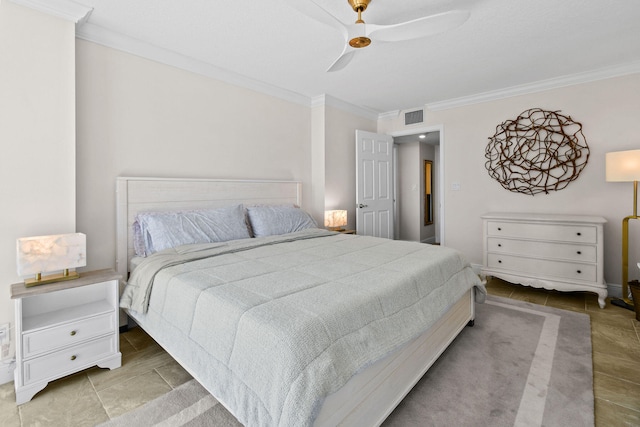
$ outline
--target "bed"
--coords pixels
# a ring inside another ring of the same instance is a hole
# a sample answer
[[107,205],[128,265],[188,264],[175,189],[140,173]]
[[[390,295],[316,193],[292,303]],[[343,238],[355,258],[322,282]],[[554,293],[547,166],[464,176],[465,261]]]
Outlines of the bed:
[[[260,220],[274,221],[269,215],[282,207],[301,206],[301,183],[293,181],[134,178],[117,178],[117,270],[129,279],[121,300],[127,314],[151,336],[243,424],[289,426],[380,425],[464,327],[474,319],[474,301],[485,294],[484,287],[465,259],[455,250],[435,246],[336,233],[312,227],[271,233],[269,222],[264,232]],[[142,260],[139,256],[139,218],[150,212],[235,211],[239,205],[249,214],[248,228],[258,237],[174,246],[169,242]]]

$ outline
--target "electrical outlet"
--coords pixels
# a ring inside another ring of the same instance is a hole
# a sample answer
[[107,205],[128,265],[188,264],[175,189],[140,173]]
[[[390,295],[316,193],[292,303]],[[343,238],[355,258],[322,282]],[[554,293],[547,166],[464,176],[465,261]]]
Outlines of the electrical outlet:
[[10,337],[9,333],[10,329],[10,325],[11,324],[8,323],[0,325],[0,360],[5,358],[9,356],[10,342]]

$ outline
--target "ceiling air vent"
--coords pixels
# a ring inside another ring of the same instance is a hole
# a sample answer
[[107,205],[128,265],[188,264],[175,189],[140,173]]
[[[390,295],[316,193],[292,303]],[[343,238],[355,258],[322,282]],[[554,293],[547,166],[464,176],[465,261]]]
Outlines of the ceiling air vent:
[[413,111],[405,113],[405,125],[409,125],[423,122],[423,110],[415,110],[417,111]]

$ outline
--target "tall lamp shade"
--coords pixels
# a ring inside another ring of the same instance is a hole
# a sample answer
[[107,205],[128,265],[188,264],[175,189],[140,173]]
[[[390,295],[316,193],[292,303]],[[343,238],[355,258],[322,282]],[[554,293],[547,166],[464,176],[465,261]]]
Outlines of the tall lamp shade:
[[628,279],[628,264],[629,224],[629,220],[634,219],[638,219],[637,210],[637,204],[638,182],[640,179],[640,150],[629,150],[606,153],[606,180],[609,182],[634,182],[633,195],[633,214],[622,219],[622,300],[613,300],[612,304],[632,310],[634,310],[634,306],[632,302],[629,298]]
[[[19,276],[34,276],[25,280],[25,286],[32,286],[64,280],[79,278],[78,272],[68,270],[76,268],[86,266],[86,235],[81,233],[65,234],[17,238],[17,272]],[[42,274],[54,272],[60,273],[47,276]]]

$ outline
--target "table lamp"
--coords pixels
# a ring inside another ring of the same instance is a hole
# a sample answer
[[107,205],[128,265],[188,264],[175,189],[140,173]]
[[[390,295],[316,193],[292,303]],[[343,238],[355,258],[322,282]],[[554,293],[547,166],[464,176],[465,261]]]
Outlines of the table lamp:
[[347,225],[347,210],[329,210],[325,211],[324,222],[325,227],[333,231],[344,231],[343,227]]
[[634,219],[640,219],[637,215],[637,204],[638,182],[640,179],[640,150],[630,150],[626,151],[622,151],[606,153],[606,181],[611,182],[634,182],[633,205],[633,215],[625,217],[622,221],[622,299],[618,300],[612,300],[612,304],[618,306],[634,311],[634,306],[632,302],[629,298],[628,277],[628,255],[629,233],[629,220]]
[[[20,277],[34,275],[33,279],[25,279],[25,286],[29,287],[53,282],[78,278],[79,274],[74,271],[70,272],[69,269],[86,266],[86,235],[81,233],[41,236],[21,238],[17,239],[17,272]],[[60,272],[62,273],[54,274],[43,277],[43,273]]]

